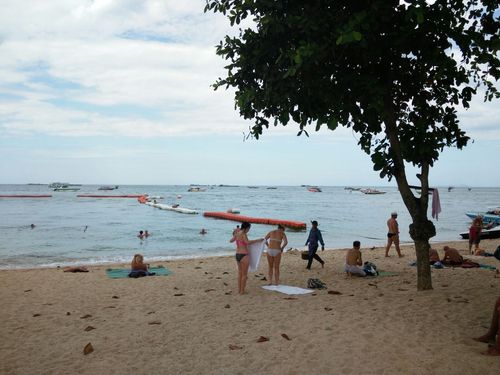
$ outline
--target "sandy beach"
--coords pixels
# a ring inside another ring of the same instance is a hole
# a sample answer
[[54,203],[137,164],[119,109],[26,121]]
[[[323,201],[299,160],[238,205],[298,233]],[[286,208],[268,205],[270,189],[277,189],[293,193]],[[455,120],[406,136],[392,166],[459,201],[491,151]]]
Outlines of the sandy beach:
[[[415,259],[413,246],[405,246],[403,250],[404,258],[398,259],[393,248],[391,257],[385,259],[383,248],[362,248],[363,260],[373,261],[379,269],[399,273],[394,276],[370,278],[347,278],[343,272],[345,249],[320,253],[326,263],[324,270],[316,261],[308,272],[298,250],[285,254],[282,260],[281,283],[306,288],[307,278],[318,278],[329,287],[307,295],[291,296],[262,289],[267,283],[267,261],[262,259],[258,273],[249,274],[248,295],[237,295],[235,257],[224,257],[153,263],[172,270],[172,275],[130,279],[109,279],[104,272],[110,265],[90,267],[90,273],[65,273],[60,269],[44,269],[0,271],[1,298],[0,355],[0,373],[5,374],[203,374],[500,374],[500,358],[481,355],[488,347],[470,339],[485,333],[489,324],[494,301],[500,294],[500,276],[496,270],[452,268],[432,270],[434,290],[423,292],[416,291],[416,268],[407,264]],[[500,262],[494,258],[467,256],[467,241],[447,243],[475,262],[500,268]],[[483,240],[480,247],[491,253],[500,244],[500,240]],[[92,344],[93,352],[84,356],[84,346]],[[444,244],[435,244],[441,255]],[[260,336],[266,337],[269,341],[257,342]]]

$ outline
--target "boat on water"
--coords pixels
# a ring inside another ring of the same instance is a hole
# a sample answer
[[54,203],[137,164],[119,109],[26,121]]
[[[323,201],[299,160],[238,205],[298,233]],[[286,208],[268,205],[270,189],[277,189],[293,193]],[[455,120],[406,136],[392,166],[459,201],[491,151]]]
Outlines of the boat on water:
[[472,219],[476,218],[477,216],[481,216],[484,224],[487,224],[492,223],[495,225],[500,225],[500,207],[491,207],[493,208],[488,208],[486,212],[467,212],[466,215],[467,216]]
[[143,203],[145,204],[152,207],[164,210],[172,211],[185,214],[198,214],[198,211],[191,209],[180,207],[178,206],[180,205],[170,205],[151,202],[147,202]]
[[53,182],[48,185],[49,188],[53,189],[58,188],[69,187],[70,185],[69,183],[65,182]]
[[106,191],[115,190],[119,188],[119,186],[117,185],[115,186],[102,186],[97,189],[99,190]]
[[205,189],[198,187],[191,187],[186,191],[191,192],[203,192],[207,189]]
[[311,192],[322,192],[322,191],[319,187],[313,186],[309,186],[308,188],[307,186],[307,190]]
[[360,189],[361,192],[365,194],[372,195],[384,194],[387,192],[378,190],[376,189],[368,188],[366,189]]
[[348,187],[344,187],[344,190],[353,191],[359,191],[362,189],[360,188]]
[[[500,225],[497,225],[489,229],[484,229],[481,231],[480,238],[483,239],[493,239],[500,238]],[[460,233],[460,236],[464,239],[469,239],[469,231],[464,232]]]
[[53,191],[58,192],[73,192],[81,190],[79,189],[81,188],[71,187],[57,187],[59,188],[54,188]]

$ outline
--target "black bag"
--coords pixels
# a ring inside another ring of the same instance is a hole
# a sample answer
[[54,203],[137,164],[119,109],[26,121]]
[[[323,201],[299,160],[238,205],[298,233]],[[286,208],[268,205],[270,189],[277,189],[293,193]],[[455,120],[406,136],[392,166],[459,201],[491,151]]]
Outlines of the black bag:
[[498,246],[493,255],[496,259],[500,261],[500,246]]
[[307,287],[311,289],[326,289],[326,286],[321,280],[313,278],[309,278],[307,282]]
[[364,265],[363,270],[366,274],[368,276],[375,276],[379,275],[379,273],[375,264],[372,263],[367,261],[368,262],[364,262]]

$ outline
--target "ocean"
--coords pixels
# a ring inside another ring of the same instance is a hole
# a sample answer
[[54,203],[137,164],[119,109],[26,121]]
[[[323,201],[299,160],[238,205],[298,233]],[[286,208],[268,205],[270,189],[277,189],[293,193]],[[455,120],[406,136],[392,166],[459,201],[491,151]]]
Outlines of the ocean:
[[[18,199],[0,198],[0,269],[64,266],[78,264],[100,264],[112,262],[129,262],[135,253],[142,253],[148,261],[227,255],[234,253],[234,246],[228,242],[236,222],[202,217],[205,211],[226,211],[231,208],[238,208],[242,215],[301,221],[306,222],[309,230],[311,220],[318,220],[327,248],[349,248],[354,240],[360,240],[363,248],[385,245],[387,231],[386,222],[392,211],[397,211],[401,234],[401,242],[410,242],[408,227],[411,221],[397,189],[393,187],[377,187],[387,193],[382,195],[366,195],[358,191],[350,191],[340,187],[321,186],[322,192],[312,193],[302,186],[202,186],[205,191],[188,192],[189,186],[181,185],[155,186],[120,186],[118,190],[101,193],[96,185],[83,185],[78,192],[54,192],[46,185],[0,185],[0,195],[13,194],[52,194],[52,198],[40,199]],[[438,221],[433,220],[438,233],[431,241],[460,240],[459,233],[468,230],[469,220],[464,213],[468,211],[485,211],[487,207],[500,206],[500,188],[455,188],[450,191],[445,187],[439,189],[442,211]],[[199,215],[189,215],[157,209],[138,203],[137,199],[112,199],[78,198],[77,194],[100,194],[112,195],[139,194],[159,195],[166,198],[161,202],[201,211]],[[287,231],[289,247],[303,249],[308,231]],[[264,237],[274,226],[253,224],[249,234],[250,239]],[[143,241],[136,237],[140,230],[148,230],[152,235]],[[198,234],[202,228],[206,229],[207,235]]]

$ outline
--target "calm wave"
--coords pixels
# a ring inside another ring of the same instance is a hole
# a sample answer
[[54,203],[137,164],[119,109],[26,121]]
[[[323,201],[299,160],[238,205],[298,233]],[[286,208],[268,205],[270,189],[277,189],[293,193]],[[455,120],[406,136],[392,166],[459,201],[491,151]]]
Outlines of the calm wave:
[[[398,211],[402,242],[409,242],[408,227],[410,220],[397,189],[393,187],[377,188],[387,192],[382,195],[366,195],[356,191],[350,192],[342,187],[321,187],[322,193],[311,193],[304,187],[279,187],[272,189],[241,186],[237,187],[209,186],[203,192],[187,192],[189,186],[122,186],[117,190],[103,193],[113,195],[145,193],[164,196],[163,202],[169,204],[178,203],[183,207],[199,210],[200,215],[187,215],[155,209],[138,203],[136,199],[101,199],[77,198],[76,194],[99,194],[98,186],[84,185],[79,192],[54,192],[45,185],[0,185],[0,194],[53,194],[51,199],[14,199],[0,198],[0,269],[114,262],[128,262],[136,252],[141,252],[150,260],[158,260],[231,254],[235,251],[228,240],[236,222],[204,218],[201,213],[205,211],[225,211],[230,208],[238,208],[242,215],[303,221],[308,223],[314,219],[319,221],[327,247],[340,248],[350,246],[355,239],[359,239],[364,247],[379,246],[385,244],[386,223],[391,211]],[[456,188],[449,192],[444,187],[440,191],[442,211],[438,221],[434,221],[438,234],[431,241],[459,240],[459,233],[468,229],[468,218],[463,214],[467,211],[484,210],[489,206],[500,206],[500,188]],[[308,233],[287,231],[290,247],[303,247]],[[249,234],[250,238],[262,237],[274,227],[254,224]],[[142,242],[136,236],[139,230],[146,229],[153,235]],[[203,227],[209,232],[206,236],[198,233]],[[32,223],[37,226],[33,229],[29,228]]]

